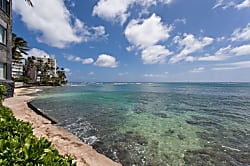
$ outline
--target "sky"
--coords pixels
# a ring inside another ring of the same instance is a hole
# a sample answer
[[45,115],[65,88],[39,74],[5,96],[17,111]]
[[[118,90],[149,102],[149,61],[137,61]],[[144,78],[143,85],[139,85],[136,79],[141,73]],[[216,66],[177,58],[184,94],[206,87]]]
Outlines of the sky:
[[40,56],[47,55],[56,59],[59,67],[64,67],[69,82],[250,82],[250,0],[83,0],[32,0],[34,7],[30,7],[24,0],[13,0],[13,32],[26,40],[31,48],[29,56]]

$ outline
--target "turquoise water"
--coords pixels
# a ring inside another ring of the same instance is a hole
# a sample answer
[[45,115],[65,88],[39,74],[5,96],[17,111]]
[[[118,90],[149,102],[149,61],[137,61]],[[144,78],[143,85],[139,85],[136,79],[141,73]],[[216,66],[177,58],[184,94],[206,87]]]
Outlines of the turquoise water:
[[94,147],[97,151],[126,166],[156,166],[169,165],[173,166],[190,165],[250,165],[250,83],[94,83],[90,84],[82,83],[72,83],[64,87],[58,87],[42,91],[39,95],[32,103],[44,112],[58,121],[58,124],[76,135],[81,139]]

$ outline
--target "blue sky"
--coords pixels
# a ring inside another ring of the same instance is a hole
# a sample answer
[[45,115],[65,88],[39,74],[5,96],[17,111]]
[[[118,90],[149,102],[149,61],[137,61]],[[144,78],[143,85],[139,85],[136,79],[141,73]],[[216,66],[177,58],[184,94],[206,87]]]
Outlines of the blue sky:
[[154,81],[167,82],[178,82],[183,81],[188,82],[213,81],[250,81],[250,0],[126,0],[86,0],[82,1],[72,0],[33,0],[34,8],[30,7],[22,0],[13,0],[13,32],[22,37],[28,42],[30,47],[29,56],[37,56],[48,55],[56,58],[59,67],[64,67],[69,81],[83,81],[98,82],[103,81],[118,82],[150,82]]

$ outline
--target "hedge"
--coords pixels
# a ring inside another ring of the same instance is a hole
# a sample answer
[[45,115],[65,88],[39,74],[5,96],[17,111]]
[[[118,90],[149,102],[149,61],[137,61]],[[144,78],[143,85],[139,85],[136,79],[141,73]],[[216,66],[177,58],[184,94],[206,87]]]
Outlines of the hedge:
[[58,166],[74,166],[77,164],[73,162],[73,158],[69,156],[61,156],[58,152],[47,139],[43,138],[37,138],[33,135],[31,123],[25,122],[18,120],[14,117],[12,112],[10,109],[0,105],[0,165],[9,165],[18,166],[16,165],[25,166],[51,166],[49,165]]

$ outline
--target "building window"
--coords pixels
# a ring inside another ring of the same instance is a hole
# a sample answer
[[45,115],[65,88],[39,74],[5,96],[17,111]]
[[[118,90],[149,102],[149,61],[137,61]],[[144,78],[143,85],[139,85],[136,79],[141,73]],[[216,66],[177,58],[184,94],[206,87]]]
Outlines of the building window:
[[8,15],[10,15],[10,4],[9,0],[0,0],[0,8]]
[[0,43],[7,45],[6,44],[6,34],[7,30],[0,25]]
[[0,80],[6,80],[6,65],[2,63],[0,63]]

